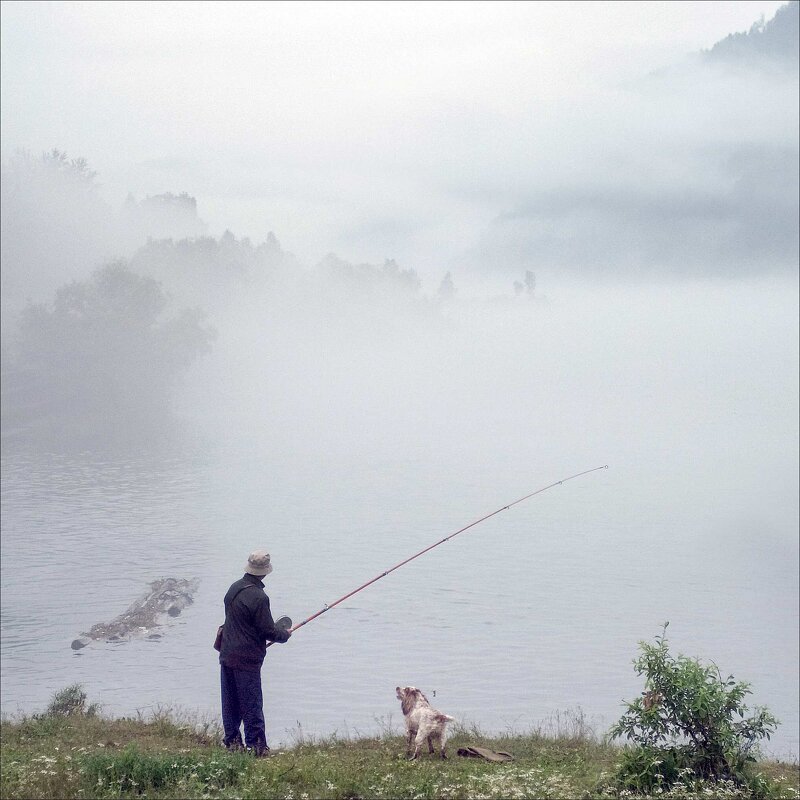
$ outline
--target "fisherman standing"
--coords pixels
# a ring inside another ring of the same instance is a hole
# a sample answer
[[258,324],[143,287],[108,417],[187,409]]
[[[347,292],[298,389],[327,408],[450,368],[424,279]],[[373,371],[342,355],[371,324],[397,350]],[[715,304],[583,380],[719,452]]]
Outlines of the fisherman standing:
[[221,665],[221,699],[225,746],[229,749],[243,749],[240,725],[244,724],[244,739],[247,749],[258,757],[270,754],[266,739],[261,678],[261,669],[266,653],[267,641],[283,643],[289,639],[291,632],[276,625],[271,613],[269,599],[264,590],[263,578],[273,571],[269,553],[258,549],[249,555],[244,576],[232,584],[224,598],[225,616],[219,660]]

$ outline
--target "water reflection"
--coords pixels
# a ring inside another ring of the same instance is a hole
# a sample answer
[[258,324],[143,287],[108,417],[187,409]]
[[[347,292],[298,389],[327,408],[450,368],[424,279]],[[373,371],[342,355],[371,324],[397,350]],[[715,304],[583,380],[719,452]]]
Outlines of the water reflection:
[[[636,502],[609,503],[623,480],[613,469],[554,490],[443,545],[311,623],[284,648],[271,649],[265,668],[267,714],[273,737],[287,738],[299,719],[306,733],[375,729],[377,720],[395,714],[393,686],[408,682],[436,691],[443,707],[490,730],[530,726],[556,712],[580,706],[601,730],[618,716],[621,700],[641,690],[630,667],[638,639],[651,637],[670,618],[677,649],[714,660],[755,685],[758,696],[785,722],[772,745],[777,752],[797,752],[791,654],[775,644],[795,623],[779,595],[792,589],[790,566],[761,554],[759,571],[740,539],[721,563],[691,512],[666,516],[645,479],[636,485]],[[377,464],[361,461],[326,477],[325,490],[313,495],[314,469],[277,469],[264,449],[249,447],[128,457],[3,455],[2,634],[3,712],[41,710],[53,692],[77,680],[112,714],[163,705],[217,714],[217,665],[211,645],[225,588],[240,573],[242,554],[264,537],[277,565],[268,585],[275,610],[302,619],[384,569],[521,493],[518,464],[493,464],[495,484],[513,488],[504,499],[483,486],[476,498],[473,464],[453,460],[445,473],[421,463],[387,481]],[[201,578],[195,604],[165,626],[162,639],[95,644],[76,654],[69,641],[96,623],[116,617],[154,578],[169,575]],[[662,548],[678,525],[687,547]],[[768,618],[753,616],[754,603],[771,612]],[[764,587],[761,571],[772,574],[773,587]],[[729,636],[731,618],[737,619],[735,640]]]

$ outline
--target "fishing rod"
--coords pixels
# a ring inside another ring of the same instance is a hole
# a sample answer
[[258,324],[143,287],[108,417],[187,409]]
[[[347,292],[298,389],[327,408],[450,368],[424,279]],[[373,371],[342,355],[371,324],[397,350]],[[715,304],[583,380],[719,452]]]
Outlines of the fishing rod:
[[[608,465],[602,465],[576,474],[560,480],[530,493],[476,520],[400,562],[329,604],[325,604],[322,609],[288,629],[291,633],[295,631],[389,574],[433,549],[494,516],[532,497],[568,481],[599,470],[608,469]],[[272,642],[267,642],[267,647],[271,646]]]

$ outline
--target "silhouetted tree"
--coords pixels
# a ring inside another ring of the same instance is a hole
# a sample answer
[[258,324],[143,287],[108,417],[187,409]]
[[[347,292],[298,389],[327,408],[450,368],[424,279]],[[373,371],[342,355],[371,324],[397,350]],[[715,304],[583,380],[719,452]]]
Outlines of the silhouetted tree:
[[249,291],[259,285],[264,286],[277,275],[299,271],[295,257],[283,251],[274,234],[270,233],[265,241],[255,246],[246,237],[239,240],[228,230],[219,239],[205,236],[175,240],[170,239],[152,240],[136,251],[130,262],[131,268],[140,274],[155,278],[174,296],[184,298],[191,305],[198,304],[213,314],[227,307],[239,303],[242,291]]
[[421,282],[416,272],[412,269],[401,269],[394,259],[387,259],[384,263],[382,270],[383,274],[395,285],[401,288],[416,292],[421,288]]
[[203,235],[208,227],[198,216],[196,199],[185,192],[178,194],[168,192],[160,194],[148,196],[138,204],[129,197],[122,209],[127,224],[138,231],[140,242],[149,237],[154,239],[195,237]]
[[445,275],[441,282],[437,293],[439,298],[444,302],[451,300],[455,295],[457,290],[456,289],[452,279],[451,273],[449,270]]
[[330,282],[343,286],[361,294],[393,293],[399,290],[403,294],[417,294],[421,287],[421,280],[414,269],[401,269],[394,259],[387,259],[381,267],[365,263],[355,264],[344,261],[333,254],[328,254],[318,267],[319,271],[328,278]]
[[[168,300],[157,281],[131,272],[122,261],[96,270],[88,281],[70,283],[58,289],[53,306],[31,305],[23,311],[12,379],[15,389],[4,398],[11,407],[2,409],[19,420],[84,435],[105,435],[124,429],[152,429],[169,416],[171,390],[176,380],[200,354],[210,349],[215,333],[198,309],[184,310],[172,319],[163,319]],[[20,414],[19,403],[23,403],[30,413]]]

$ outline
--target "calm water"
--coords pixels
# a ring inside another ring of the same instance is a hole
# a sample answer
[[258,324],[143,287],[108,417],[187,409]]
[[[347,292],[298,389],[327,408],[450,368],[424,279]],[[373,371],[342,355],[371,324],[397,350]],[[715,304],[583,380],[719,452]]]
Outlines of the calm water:
[[[238,433],[205,429],[194,446],[158,453],[31,455],[4,448],[2,471],[2,713],[41,711],[55,691],[77,681],[111,714],[129,714],[168,705],[209,716],[218,714],[218,666],[211,642],[222,617],[221,597],[253,547],[267,546],[276,566],[267,583],[274,610],[300,620],[379,572],[488,512],[569,474],[607,463],[611,468],[562,485],[504,512],[394,573],[299,631],[289,644],[269,650],[264,672],[268,732],[274,741],[291,742],[297,734],[365,733],[402,725],[394,686],[412,683],[433,694],[440,709],[487,731],[525,730],[577,708],[598,731],[606,730],[643,686],[631,667],[640,639],[652,640],[667,619],[673,650],[710,661],[754,686],[750,705],[767,705],[783,722],[768,751],[798,757],[798,570],[796,306],[772,295],[771,313],[730,303],[711,321],[702,298],[679,315],[685,336],[632,310],[610,323],[598,312],[589,320],[607,333],[600,338],[537,331],[496,329],[470,348],[489,356],[502,345],[517,369],[462,355],[416,376],[418,388],[387,408],[385,387],[353,410],[335,376],[323,389],[333,406],[312,416],[298,397],[272,398],[269,413],[282,424],[257,427],[240,407]],[[201,579],[197,601],[156,640],[92,645],[77,654],[68,645],[79,633],[122,612],[152,579],[167,575]],[[397,363],[404,382],[414,370]]]

